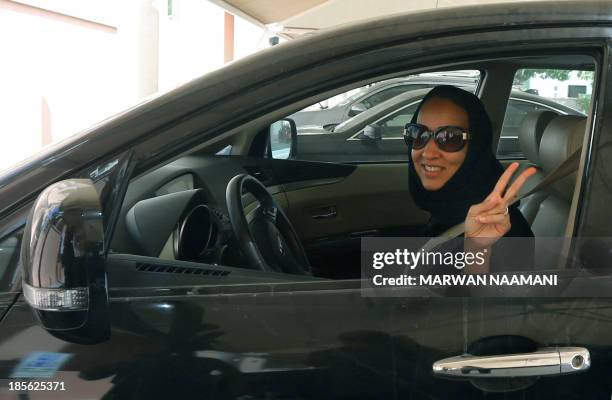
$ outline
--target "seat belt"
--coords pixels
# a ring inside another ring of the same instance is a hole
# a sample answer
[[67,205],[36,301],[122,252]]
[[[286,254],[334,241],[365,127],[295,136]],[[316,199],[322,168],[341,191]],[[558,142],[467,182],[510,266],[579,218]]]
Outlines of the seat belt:
[[549,186],[555,182],[569,175],[578,169],[581,153],[581,147],[576,150],[549,174],[536,186],[526,193],[521,195],[514,201],[511,204],[521,200],[521,199],[541,190]]
[[[529,191],[517,197],[517,199],[511,203],[511,205],[532,194],[548,187],[557,181],[569,175],[578,169],[581,153],[581,147],[577,149],[552,171],[544,177],[542,181]],[[465,227],[463,222],[448,229],[438,236],[432,239],[425,244],[430,249],[444,242],[449,238],[457,237],[465,232]],[[442,239],[440,241],[434,240],[438,238]],[[431,243],[435,241],[437,243]]]

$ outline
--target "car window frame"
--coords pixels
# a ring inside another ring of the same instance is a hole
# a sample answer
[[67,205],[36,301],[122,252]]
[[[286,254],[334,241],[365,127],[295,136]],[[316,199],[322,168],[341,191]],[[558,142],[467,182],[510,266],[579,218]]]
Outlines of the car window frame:
[[[476,89],[476,92],[479,93],[481,88],[483,84],[482,79]],[[595,96],[600,95],[594,91],[592,104],[596,103],[597,98]],[[596,67],[604,62],[603,58],[600,60],[595,60],[596,64]],[[587,137],[591,138],[593,130],[590,130],[585,136],[585,141]],[[589,159],[582,158],[584,163],[588,164]],[[593,114],[593,107],[592,110],[589,114],[589,119],[591,119]],[[599,82],[600,77],[596,77],[593,81]],[[572,222],[571,217],[568,220],[568,226]],[[576,196],[574,196],[574,202],[571,204],[574,205],[576,201]],[[593,44],[587,47],[592,49]],[[577,48],[581,48],[583,46],[576,46]],[[339,282],[346,282],[343,279]],[[578,180],[577,185],[581,184]],[[582,190],[582,186],[578,189]],[[353,281],[351,280],[346,280],[347,281]],[[564,53],[560,51],[559,53]]]
[[[360,281],[356,279],[339,279],[339,280],[332,281],[337,285],[344,286],[345,284],[347,288],[349,287],[355,289],[353,290],[358,290],[356,287],[356,283]],[[476,89],[477,93],[482,84],[482,80],[480,82]],[[291,282],[291,275],[287,274],[288,282]],[[390,161],[394,163],[399,162],[397,161]],[[569,223],[570,222],[568,218],[568,225]],[[118,293],[122,290],[120,290],[116,293]],[[373,163],[377,163],[379,162],[375,162]],[[264,273],[263,271],[262,274]]]

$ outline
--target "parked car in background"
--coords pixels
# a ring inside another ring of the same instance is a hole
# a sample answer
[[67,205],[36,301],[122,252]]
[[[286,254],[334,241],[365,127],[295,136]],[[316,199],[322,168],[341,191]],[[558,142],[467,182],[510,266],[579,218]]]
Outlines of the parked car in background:
[[[403,139],[403,130],[405,125],[410,122],[421,100],[430,89],[426,88],[406,91],[374,106],[338,124],[325,123],[321,126],[297,126],[299,148],[294,155],[295,159],[316,161],[349,162],[406,161],[408,157]],[[497,152],[499,158],[510,159],[519,159],[524,157],[519,145],[519,126],[524,117],[532,111],[547,110],[559,115],[568,115],[585,116],[578,111],[543,97],[513,89],[508,101]],[[475,91],[474,86],[458,86],[464,90]]]
[[434,73],[414,75],[380,81],[351,91],[349,95],[330,106],[326,105],[340,96],[317,103],[290,116],[295,122],[297,126],[314,125],[329,127],[338,124],[406,91],[432,87],[445,84],[470,87],[475,91],[479,78],[479,71],[450,71]]

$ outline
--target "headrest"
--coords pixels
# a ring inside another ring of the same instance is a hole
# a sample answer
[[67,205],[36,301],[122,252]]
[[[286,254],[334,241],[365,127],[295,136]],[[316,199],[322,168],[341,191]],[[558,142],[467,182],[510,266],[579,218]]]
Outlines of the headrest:
[[[554,118],[545,129],[541,140],[539,153],[542,168],[546,176],[553,171],[582,145],[586,127],[586,117],[570,115],[562,115]],[[551,187],[567,201],[571,201],[574,190],[576,178],[576,173],[572,173],[556,182]]]
[[546,127],[552,119],[554,119],[558,114],[548,110],[539,110],[527,114],[522,121],[519,128],[519,144],[522,151],[526,158],[532,163],[540,167],[539,149],[542,136]]
[[586,117],[570,115],[561,115],[554,118],[545,129],[540,143],[539,154],[541,166],[546,174],[552,171],[565,160],[575,151],[582,146],[586,125]]

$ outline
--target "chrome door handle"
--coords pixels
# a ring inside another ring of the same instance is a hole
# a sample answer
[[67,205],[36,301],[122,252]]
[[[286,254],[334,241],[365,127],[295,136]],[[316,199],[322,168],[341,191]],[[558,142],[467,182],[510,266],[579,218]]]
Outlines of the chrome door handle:
[[561,347],[557,348],[544,348],[532,353],[486,356],[473,356],[468,354],[439,360],[433,364],[433,372],[437,375],[453,377],[476,378],[501,378],[552,375],[559,375],[584,371],[589,369],[591,361],[588,349],[581,347]]

